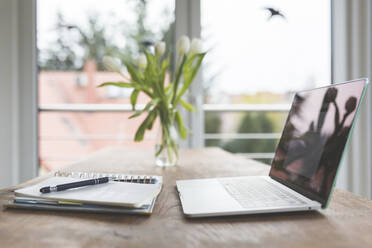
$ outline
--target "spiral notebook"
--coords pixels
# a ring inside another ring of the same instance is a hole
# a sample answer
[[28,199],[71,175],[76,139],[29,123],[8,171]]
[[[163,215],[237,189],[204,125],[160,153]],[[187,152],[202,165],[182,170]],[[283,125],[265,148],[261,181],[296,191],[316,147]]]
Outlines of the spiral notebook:
[[54,173],[55,178],[56,177],[68,177],[84,179],[89,179],[103,177],[115,177],[118,181],[125,182],[139,183],[150,184],[161,184],[162,182],[162,176],[146,175],[122,174],[109,173],[79,172],[70,172],[58,171]]
[[152,199],[151,203],[142,206],[138,208],[134,208],[122,207],[91,204],[64,202],[39,199],[22,197],[14,197],[14,199],[6,204],[4,204],[4,207],[9,208],[39,210],[67,211],[80,212],[104,213],[127,214],[139,214],[150,215],[152,212],[155,204],[156,198]]
[[[27,197],[41,201],[46,200],[82,204],[86,204],[104,206],[111,206],[133,208],[139,208],[145,205],[150,205],[160,192],[162,185],[162,176],[156,176],[137,175],[117,174],[93,173],[71,172],[73,173],[57,172],[53,176],[37,184],[16,190],[15,193],[16,197]],[[57,192],[52,192],[47,194],[43,194],[39,191],[42,187],[67,183],[74,182],[84,179],[91,178],[106,177],[104,176],[114,177],[116,181],[111,181],[108,183],[89,186],[80,188]]]

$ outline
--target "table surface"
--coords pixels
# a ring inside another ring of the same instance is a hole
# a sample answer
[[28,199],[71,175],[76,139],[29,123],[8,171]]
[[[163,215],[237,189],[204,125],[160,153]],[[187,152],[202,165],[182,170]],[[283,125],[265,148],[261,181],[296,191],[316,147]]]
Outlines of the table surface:
[[[66,167],[64,171],[148,174],[162,175],[164,182],[163,188],[151,216],[116,215],[102,214],[1,209],[0,214],[0,247],[7,247],[152,247],[312,247],[372,247],[372,202],[344,191],[336,190],[330,205],[326,210],[310,212],[284,213],[191,219],[184,217],[175,186],[175,180],[183,179],[251,175],[268,175],[269,166],[228,153],[217,148],[209,148],[190,150],[181,150],[179,166],[164,169],[153,166],[153,150],[131,150],[120,148],[108,148],[90,156],[85,160]],[[0,190],[0,204],[6,202],[13,193],[8,192],[18,186]],[[22,185],[29,185],[42,179],[38,178]]]

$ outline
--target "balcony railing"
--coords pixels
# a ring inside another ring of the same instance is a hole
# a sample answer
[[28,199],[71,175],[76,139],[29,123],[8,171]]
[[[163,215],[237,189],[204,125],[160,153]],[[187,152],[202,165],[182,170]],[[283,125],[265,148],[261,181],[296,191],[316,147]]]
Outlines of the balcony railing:
[[[43,104],[39,106],[39,111],[68,112],[132,112],[132,108],[130,104]],[[206,112],[287,112],[291,106],[289,104],[204,104],[202,109]],[[136,104],[136,110],[140,110],[144,108],[145,104]]]
[[[39,106],[39,111],[44,112],[133,112],[132,108],[130,104],[44,104]],[[203,104],[203,112],[208,112],[221,113],[226,112],[230,113],[245,112],[277,112],[281,113],[288,112],[290,108],[290,104]],[[281,134],[279,133],[204,133],[204,139],[207,140],[248,139],[254,139],[258,140],[267,139],[279,139]],[[69,140],[73,139],[82,140],[110,140],[127,139],[132,138],[126,136],[104,135],[77,135],[69,137],[56,136],[43,138],[47,140]],[[241,155],[255,159],[272,159],[275,153],[241,153]],[[140,104],[136,106],[136,110],[140,110],[144,108],[144,104]],[[145,138],[153,139],[154,137],[149,136]]]

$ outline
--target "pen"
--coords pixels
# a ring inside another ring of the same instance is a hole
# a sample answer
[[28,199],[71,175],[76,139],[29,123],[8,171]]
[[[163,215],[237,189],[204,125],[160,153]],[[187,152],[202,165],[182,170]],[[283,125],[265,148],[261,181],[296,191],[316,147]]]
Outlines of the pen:
[[47,193],[61,191],[69,189],[81,187],[91,185],[101,184],[109,182],[110,178],[108,177],[103,177],[101,178],[91,179],[82,181],[64,184],[62,184],[54,186],[49,186],[41,188],[40,191],[42,193]]

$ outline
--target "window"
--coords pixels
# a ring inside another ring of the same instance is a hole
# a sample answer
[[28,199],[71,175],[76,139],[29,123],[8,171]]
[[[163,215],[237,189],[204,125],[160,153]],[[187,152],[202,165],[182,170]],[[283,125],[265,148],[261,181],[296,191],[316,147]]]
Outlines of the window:
[[217,145],[231,152],[241,153],[253,158],[269,163],[273,155],[294,91],[316,87],[325,84],[329,84],[331,77],[330,1],[318,0],[294,1],[287,0],[269,1],[255,0],[247,1],[241,0],[225,1],[201,0],[201,20],[202,30],[201,35],[210,51],[205,61],[203,69],[205,124],[205,142],[208,147]]
[[[128,55],[135,56],[148,41],[166,40],[168,46],[174,46],[173,36],[181,34],[198,35],[194,25],[201,24],[201,36],[209,52],[203,65],[202,77],[204,98],[204,137],[206,146],[219,146],[226,150],[266,162],[271,160],[294,91],[330,83],[330,0],[308,0],[299,2],[287,0],[270,1],[252,0],[214,1],[210,0],[190,1],[177,1],[178,12],[174,0],[108,0],[104,2],[96,0],[63,1],[59,0],[38,0],[38,6],[39,96],[39,155],[41,168],[45,170],[54,169],[77,160],[85,155],[109,145],[152,148],[157,128],[147,134],[145,142],[137,143],[132,142],[133,134],[141,119],[128,120],[130,109],[128,96],[132,93],[128,89],[108,88],[96,89],[97,84],[105,81],[121,79],[116,75],[102,70],[101,58],[105,54],[112,54],[122,59]],[[198,122],[190,120],[191,129],[200,129]],[[281,13],[270,18],[270,8]],[[200,22],[196,11],[195,4],[200,4]],[[141,100],[144,104],[148,100],[143,96]]]
[[[164,40],[170,47],[172,43],[175,3],[171,0],[108,0],[104,1],[94,0],[37,0],[37,31],[38,65],[39,69],[38,78],[39,102],[39,159],[41,171],[49,171],[78,160],[88,154],[108,146],[141,147],[152,147],[157,130],[156,126],[145,138],[145,142],[134,143],[133,138],[136,129],[141,122],[141,118],[128,120],[131,110],[129,103],[130,89],[106,88],[97,88],[97,85],[106,81],[117,81],[121,79],[119,75],[104,71],[101,61],[104,55],[115,55],[119,60],[134,57],[150,42]],[[139,103],[146,103],[148,99],[144,96],[140,96]]]

